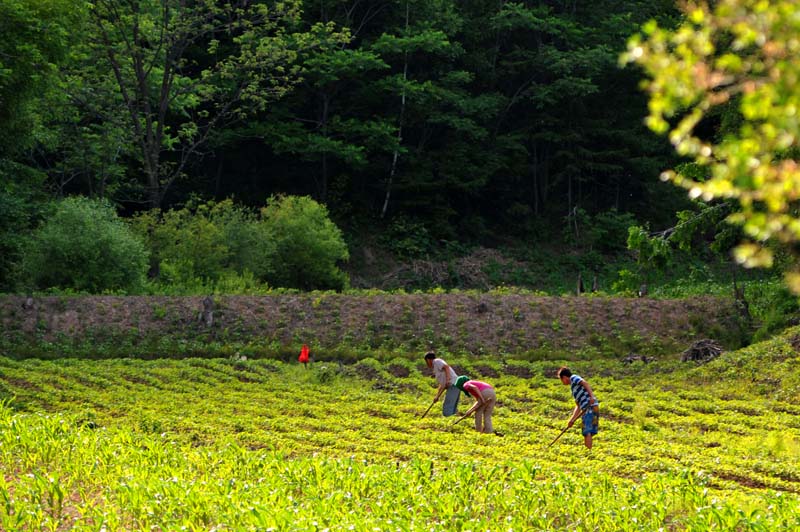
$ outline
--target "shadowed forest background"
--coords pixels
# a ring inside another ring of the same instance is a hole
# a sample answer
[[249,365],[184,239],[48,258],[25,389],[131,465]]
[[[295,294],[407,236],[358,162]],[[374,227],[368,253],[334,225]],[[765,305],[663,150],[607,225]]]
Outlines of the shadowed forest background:
[[[661,171],[677,166],[689,175],[703,171],[678,158],[668,140],[649,131],[643,122],[648,108],[641,69],[619,65],[627,40],[649,20],[674,28],[683,18],[672,1],[563,1],[531,2],[426,0],[226,2],[3,0],[0,52],[0,180],[0,288],[12,292],[55,291],[134,293],[253,293],[270,288],[326,289],[363,288],[400,289],[521,287],[553,294],[590,290],[632,295],[649,285],[649,292],[680,293],[682,281],[698,292],[731,291],[730,280],[765,276],[735,268],[728,257],[739,231],[722,223],[731,208],[723,202],[711,206],[689,200],[684,191],[659,181]],[[740,114],[733,105],[706,118],[698,128],[711,139],[737,128]]]

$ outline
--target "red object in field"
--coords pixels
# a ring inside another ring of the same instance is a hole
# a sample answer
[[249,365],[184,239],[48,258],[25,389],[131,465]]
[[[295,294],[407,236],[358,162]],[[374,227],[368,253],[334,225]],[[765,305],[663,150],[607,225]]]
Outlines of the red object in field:
[[300,354],[298,358],[299,362],[304,363],[308,363],[309,361],[309,350],[308,346],[304,344],[301,349],[301,350]]

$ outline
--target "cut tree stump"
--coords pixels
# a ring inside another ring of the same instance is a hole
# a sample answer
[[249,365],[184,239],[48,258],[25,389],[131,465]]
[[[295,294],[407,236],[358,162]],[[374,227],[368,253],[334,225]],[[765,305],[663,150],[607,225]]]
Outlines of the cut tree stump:
[[207,297],[203,299],[203,310],[200,316],[201,321],[205,324],[205,326],[210,328],[213,324],[214,318],[214,302],[211,296],[207,296]]
[[704,339],[694,343],[691,347],[684,351],[681,358],[683,362],[693,361],[695,362],[706,363],[718,357],[723,351],[722,346],[714,340],[708,339]]

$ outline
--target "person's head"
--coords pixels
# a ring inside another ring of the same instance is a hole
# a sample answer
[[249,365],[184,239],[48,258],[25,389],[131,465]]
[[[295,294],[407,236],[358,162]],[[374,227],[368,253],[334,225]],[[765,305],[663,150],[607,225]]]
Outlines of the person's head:
[[429,369],[430,367],[431,369],[433,361],[436,357],[435,353],[432,351],[430,351],[425,354],[425,361]]
[[572,373],[568,367],[564,366],[557,370],[557,376],[561,381],[562,383],[566,385],[570,384],[570,378],[572,375]]

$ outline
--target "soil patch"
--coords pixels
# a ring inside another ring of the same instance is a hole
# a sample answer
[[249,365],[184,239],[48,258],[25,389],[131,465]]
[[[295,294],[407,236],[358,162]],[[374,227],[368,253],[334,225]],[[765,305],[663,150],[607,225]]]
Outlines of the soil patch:
[[495,378],[499,376],[499,373],[494,369],[488,366],[482,365],[476,365],[472,367],[477,373],[483,377],[490,378]]
[[534,375],[530,368],[522,366],[511,365],[507,365],[503,370],[504,373],[521,378],[530,378]]
[[361,378],[367,380],[378,380],[382,379],[380,372],[375,368],[366,364],[356,363],[352,368],[356,375]]
[[407,367],[397,364],[390,364],[386,370],[394,377],[399,378],[406,378],[410,376],[410,371]]
[[715,471],[714,476],[721,479],[736,482],[736,483],[749,488],[761,489],[765,489],[769,487],[768,485],[755,479],[727,472],[723,473]]

